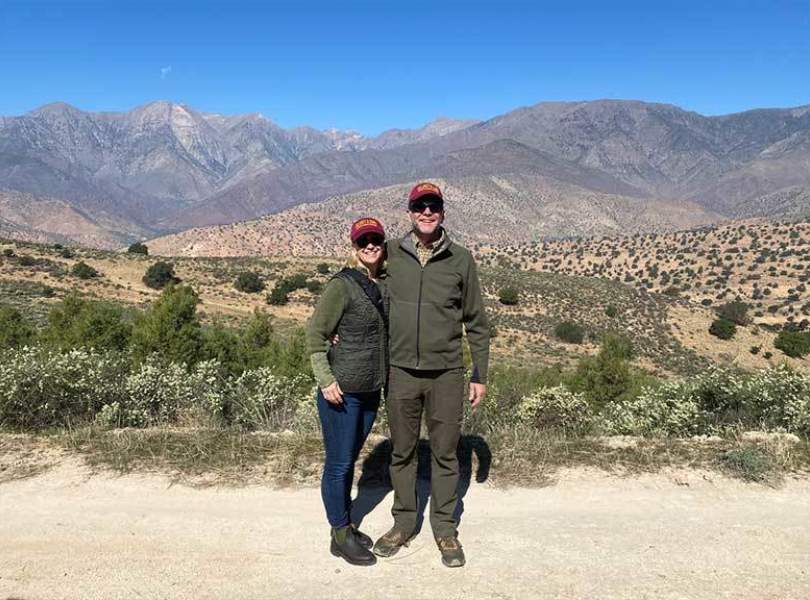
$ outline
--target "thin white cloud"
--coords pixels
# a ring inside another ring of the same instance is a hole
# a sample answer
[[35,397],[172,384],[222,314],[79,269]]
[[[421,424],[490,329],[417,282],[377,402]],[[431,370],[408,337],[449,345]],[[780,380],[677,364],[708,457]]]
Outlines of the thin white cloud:
[[160,78],[163,80],[167,79],[168,75],[172,72],[172,68],[169,64],[169,66],[161,67],[160,72]]

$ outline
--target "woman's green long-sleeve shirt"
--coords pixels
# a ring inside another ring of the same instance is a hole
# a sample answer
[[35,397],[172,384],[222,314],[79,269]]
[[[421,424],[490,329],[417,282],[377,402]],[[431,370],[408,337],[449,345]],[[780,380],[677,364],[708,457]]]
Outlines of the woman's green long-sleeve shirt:
[[314,312],[308,324],[306,340],[312,368],[318,386],[322,389],[335,382],[335,378],[328,360],[328,351],[330,347],[330,338],[334,333],[341,318],[349,303],[349,298],[345,287],[346,283],[343,279],[333,278],[325,287],[318,301]]

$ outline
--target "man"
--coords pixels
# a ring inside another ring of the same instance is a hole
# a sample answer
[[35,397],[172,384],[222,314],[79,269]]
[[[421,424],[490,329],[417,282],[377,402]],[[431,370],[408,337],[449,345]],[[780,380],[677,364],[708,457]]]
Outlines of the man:
[[442,226],[444,219],[444,199],[439,187],[431,183],[419,183],[409,193],[408,210],[413,230],[403,238],[388,243],[388,283],[391,301],[390,320],[390,369],[386,404],[393,447],[391,477],[395,495],[393,509],[394,527],[375,542],[374,553],[384,557],[392,556],[413,537],[417,521],[417,452],[422,414],[426,417],[431,453],[431,489],[430,522],[444,565],[458,568],[465,563],[464,553],[457,536],[456,506],[459,471],[457,452],[464,407],[464,375],[462,347],[462,325],[466,331],[473,362],[469,401],[474,408],[485,397],[489,347],[489,329],[483,305],[475,263],[470,252],[452,241]]

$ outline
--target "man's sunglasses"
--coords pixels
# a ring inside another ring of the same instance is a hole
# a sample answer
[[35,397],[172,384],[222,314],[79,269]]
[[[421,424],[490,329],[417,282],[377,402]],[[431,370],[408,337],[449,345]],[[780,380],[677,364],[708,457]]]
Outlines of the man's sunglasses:
[[382,246],[384,243],[384,237],[377,234],[365,234],[357,238],[355,242],[359,248],[365,248],[369,244],[376,246]]
[[428,207],[434,213],[443,212],[443,201],[436,199],[430,199],[428,200],[416,200],[410,205],[410,209],[412,212],[423,213]]

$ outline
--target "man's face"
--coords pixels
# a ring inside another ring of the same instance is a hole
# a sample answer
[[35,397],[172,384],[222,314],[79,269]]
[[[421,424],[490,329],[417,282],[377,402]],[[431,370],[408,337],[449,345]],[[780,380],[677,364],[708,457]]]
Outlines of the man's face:
[[442,198],[428,195],[414,201],[409,208],[409,213],[414,229],[418,231],[421,235],[428,236],[433,235],[444,220],[444,212]]

